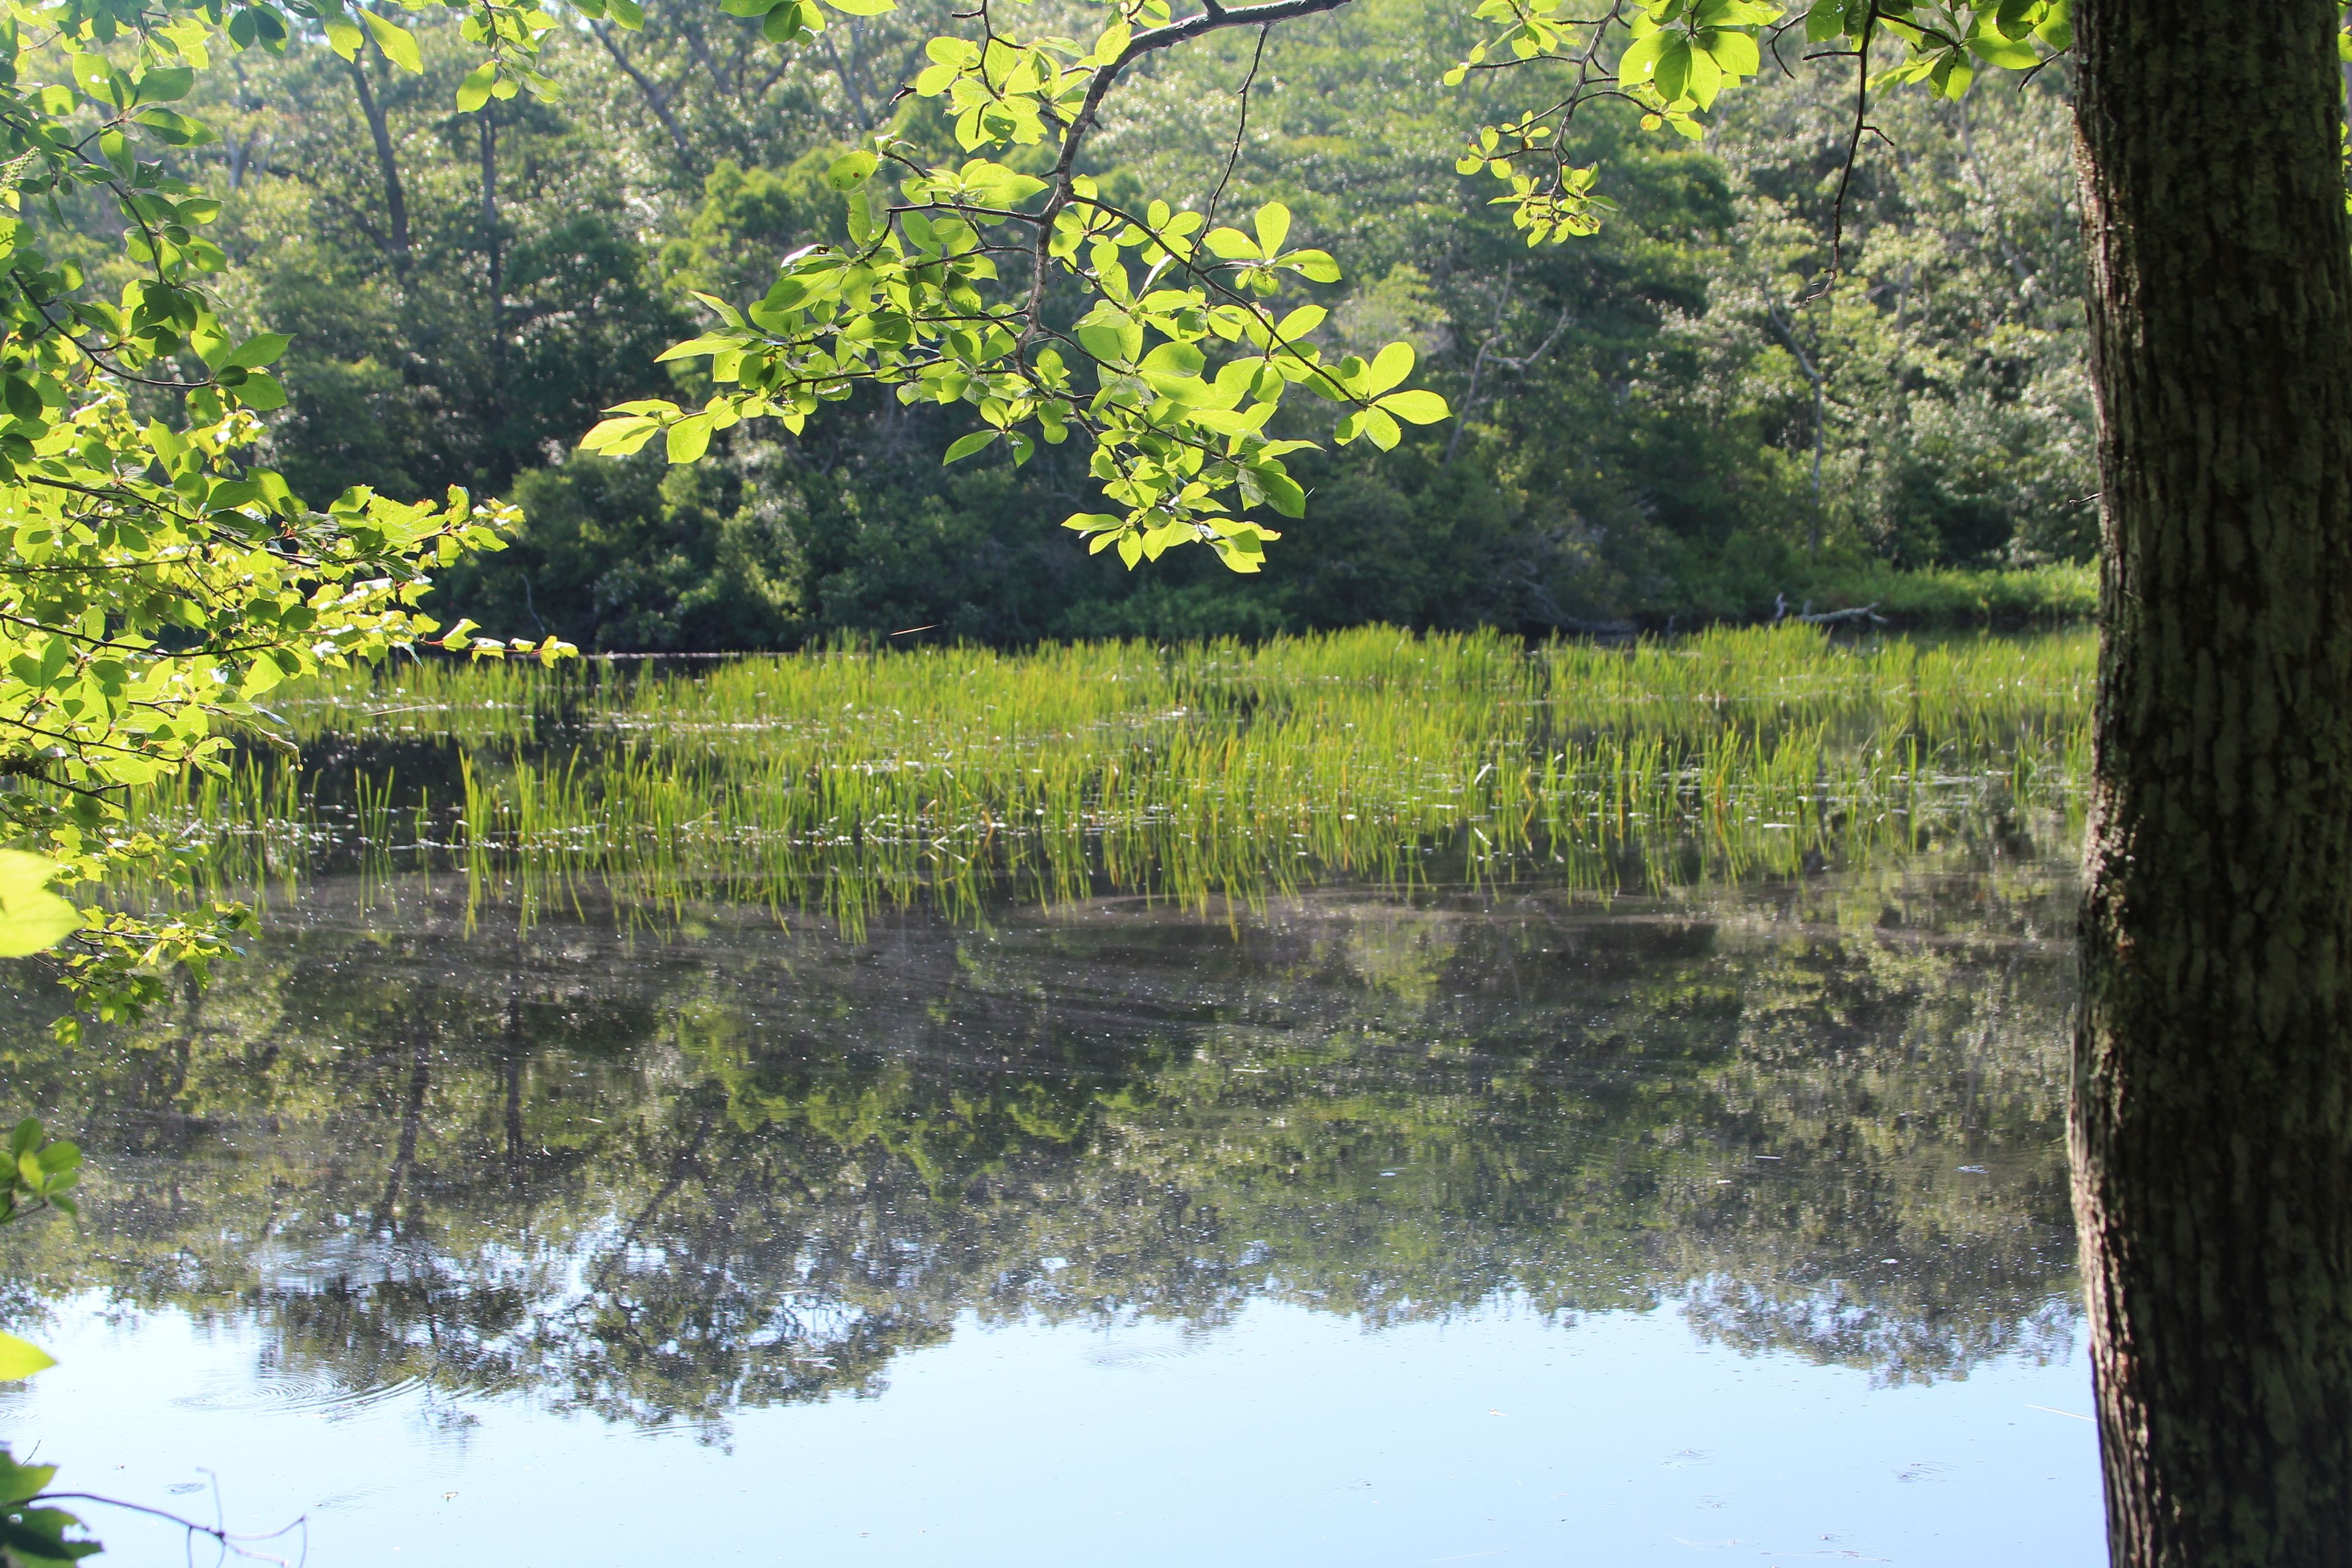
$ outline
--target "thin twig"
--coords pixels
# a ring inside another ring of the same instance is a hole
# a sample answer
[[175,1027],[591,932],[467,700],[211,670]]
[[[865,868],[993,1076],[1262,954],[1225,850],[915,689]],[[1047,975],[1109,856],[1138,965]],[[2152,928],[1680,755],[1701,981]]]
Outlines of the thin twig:
[[1856,100],[1853,122],[1833,204],[1831,255],[1828,268],[1814,289],[1796,302],[1801,306],[1826,294],[1842,272],[1845,205],[1863,136],[1868,126],[1869,58],[1878,13],[1877,0],[1872,0],[1856,51]]
[[1260,65],[1271,24],[1260,27],[1251,64],[1238,92],[1239,109],[1236,126],[1225,168],[1207,205],[1203,227],[1213,227],[1218,205],[1234,172],[1244,144],[1249,111],[1249,95]]

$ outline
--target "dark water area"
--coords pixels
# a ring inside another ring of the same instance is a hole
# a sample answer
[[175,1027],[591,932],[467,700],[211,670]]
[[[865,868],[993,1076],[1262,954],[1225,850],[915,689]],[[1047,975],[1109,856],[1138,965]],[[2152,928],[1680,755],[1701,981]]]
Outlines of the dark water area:
[[[120,1037],[68,1052],[43,1039],[38,993],[10,996],[11,1096],[83,1143],[94,1168],[82,1222],[21,1226],[5,1240],[6,1319],[64,1364],[0,1396],[0,1433],[93,1489],[258,1530],[307,1521],[268,1551],[316,1562],[1648,1563],[1690,1558],[2088,1564],[2099,1541],[2063,1143],[2072,894],[2058,869],[1969,876],[1939,867],[1786,879],[1648,900],[1528,886],[1400,893],[1345,885],[1230,909],[1115,898],[958,921],[903,910],[856,934],[719,905],[635,929],[587,905],[523,926],[454,879],[318,879],[219,986]],[[173,1530],[92,1512],[120,1562],[179,1560]]]

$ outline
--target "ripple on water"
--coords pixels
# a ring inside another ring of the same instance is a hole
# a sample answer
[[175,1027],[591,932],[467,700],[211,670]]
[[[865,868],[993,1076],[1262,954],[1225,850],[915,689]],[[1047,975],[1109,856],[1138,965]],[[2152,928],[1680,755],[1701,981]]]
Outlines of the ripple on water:
[[344,1419],[424,1389],[423,1380],[413,1375],[356,1387],[326,1371],[290,1372],[264,1369],[253,1380],[218,1380],[196,1393],[172,1401],[179,1407],[213,1412],[280,1412],[329,1419]]
[[1100,1369],[1139,1371],[1147,1370],[1182,1360],[1192,1354],[1198,1347],[1189,1344],[1106,1347],[1094,1352],[1087,1356],[1088,1364]]

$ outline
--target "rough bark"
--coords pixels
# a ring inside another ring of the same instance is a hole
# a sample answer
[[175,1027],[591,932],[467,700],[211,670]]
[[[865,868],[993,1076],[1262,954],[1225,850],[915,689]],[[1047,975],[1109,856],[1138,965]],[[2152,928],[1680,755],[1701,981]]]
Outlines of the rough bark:
[[2072,1132],[2113,1562],[2136,1568],[2282,1568],[2352,1563],[2352,282],[2339,164],[2336,0],[2245,8],[2197,0],[2080,0],[2078,142],[2093,265],[2092,339],[2102,430],[2105,618]]

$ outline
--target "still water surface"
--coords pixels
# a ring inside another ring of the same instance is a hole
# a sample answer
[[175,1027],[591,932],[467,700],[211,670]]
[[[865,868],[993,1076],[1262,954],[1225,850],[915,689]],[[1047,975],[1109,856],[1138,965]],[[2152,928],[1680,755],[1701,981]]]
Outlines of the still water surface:
[[[272,1548],[318,1563],[1652,1563],[2094,1564],[2101,1546],[2062,1142],[2069,894],[2049,860],[1970,867],[1947,858],[1648,900],[1520,886],[1404,895],[1342,885],[1229,910],[1111,897],[951,923],[910,909],[848,935],[720,906],[635,934],[590,906],[522,928],[484,920],[451,879],[320,877],[278,910],[250,964],[131,1037],[68,1057],[39,1042],[40,995],[12,1001],[10,1085],[91,1154],[85,1222],[23,1226],[5,1239],[6,1320],[58,1352],[61,1367],[0,1396],[0,1436],[67,1466],[65,1480],[255,1529],[308,1521]],[[109,1515],[110,1563],[180,1562],[177,1533]]]

